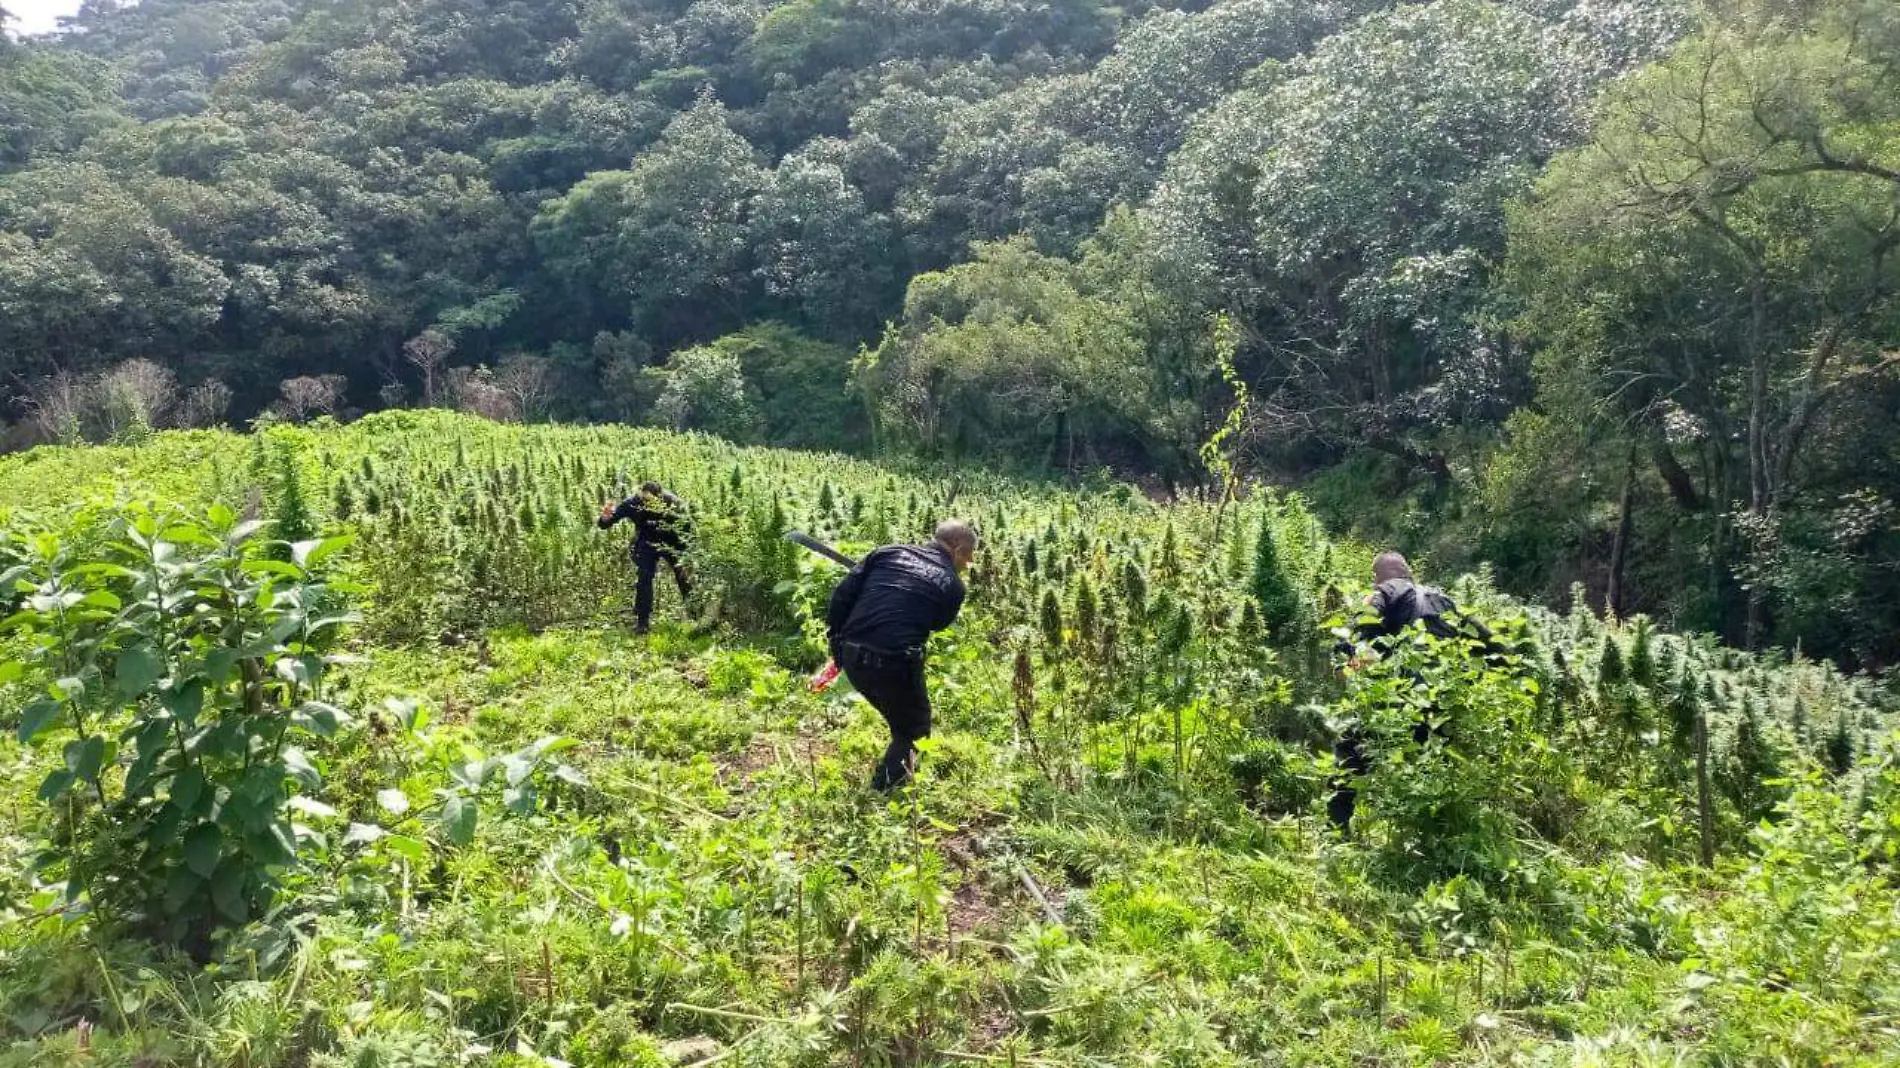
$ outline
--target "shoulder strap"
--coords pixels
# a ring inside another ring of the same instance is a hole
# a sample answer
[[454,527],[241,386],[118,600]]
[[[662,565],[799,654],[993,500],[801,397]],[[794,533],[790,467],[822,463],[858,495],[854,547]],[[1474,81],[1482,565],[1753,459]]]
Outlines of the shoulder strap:
[[1485,645],[1489,648],[1495,644],[1493,632],[1480,620],[1462,611],[1452,599],[1441,591],[1434,589],[1428,591],[1428,598],[1436,619],[1442,620],[1443,636],[1467,638]]

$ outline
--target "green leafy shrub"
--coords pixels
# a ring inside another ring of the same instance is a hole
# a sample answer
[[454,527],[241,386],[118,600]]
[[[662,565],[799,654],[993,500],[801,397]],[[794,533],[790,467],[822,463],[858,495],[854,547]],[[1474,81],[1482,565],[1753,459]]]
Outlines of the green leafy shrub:
[[1520,841],[1527,835],[1520,814],[1529,808],[1541,783],[1566,781],[1556,758],[1532,723],[1539,683],[1517,658],[1481,658],[1465,640],[1441,640],[1416,630],[1383,657],[1353,673],[1346,689],[1347,716],[1357,719],[1372,766],[1360,797],[1360,815],[1387,868],[1407,883],[1418,884],[1460,873],[1481,879],[1500,879],[1520,864]]
[[335,609],[342,591],[321,579],[317,570],[350,540],[302,541],[287,547],[288,560],[276,559],[257,522],[241,523],[230,509],[217,505],[195,520],[151,511],[128,513],[114,524],[116,538],[99,558],[79,557],[50,532],[24,538],[25,562],[6,573],[4,583],[24,593],[24,609],[6,622],[21,637],[19,659],[0,663],[0,673],[29,679],[38,691],[22,711],[17,733],[24,743],[61,747],[62,765],[46,775],[37,796],[62,816],[48,855],[64,875],[68,901],[84,901],[104,916],[207,954],[214,932],[265,913],[299,847],[288,815],[293,805],[323,809],[302,794],[320,784],[319,772],[303,744],[334,732],[344,715],[323,699],[330,648],[352,617]]

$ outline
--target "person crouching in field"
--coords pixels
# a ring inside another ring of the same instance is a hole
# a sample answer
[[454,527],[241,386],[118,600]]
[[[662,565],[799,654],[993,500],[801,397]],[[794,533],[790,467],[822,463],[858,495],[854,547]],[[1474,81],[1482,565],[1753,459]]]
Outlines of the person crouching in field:
[[867,555],[833,592],[826,617],[832,657],[856,689],[886,719],[892,741],[874,771],[871,784],[874,790],[889,792],[909,781],[916,767],[916,741],[931,734],[931,708],[925,680],[925,648],[930,633],[948,628],[958,617],[967,592],[959,574],[969,566],[977,547],[977,535],[969,524],[951,519],[939,525],[930,544],[886,546]]
[[632,521],[636,534],[628,550],[636,566],[636,634],[648,633],[654,600],[654,582],[659,564],[664,561],[671,569],[683,600],[691,593],[691,573],[685,558],[692,529],[685,502],[655,481],[648,481],[639,491],[616,506],[610,504],[602,507],[597,523],[600,529],[606,530],[623,521]]

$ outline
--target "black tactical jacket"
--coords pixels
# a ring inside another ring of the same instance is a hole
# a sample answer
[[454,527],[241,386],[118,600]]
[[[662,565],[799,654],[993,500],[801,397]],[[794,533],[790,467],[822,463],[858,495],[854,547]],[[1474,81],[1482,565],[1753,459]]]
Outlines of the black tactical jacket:
[[669,491],[663,491],[657,499],[639,493],[624,500],[611,515],[597,520],[600,529],[608,529],[622,521],[630,521],[634,524],[637,542],[660,547],[683,548],[691,532],[691,524],[684,501]]
[[831,598],[826,622],[834,649],[841,642],[855,643],[886,652],[920,655],[930,633],[947,628],[958,618],[967,590],[958,575],[949,550],[934,544],[925,546],[887,546],[871,553],[840,583]]

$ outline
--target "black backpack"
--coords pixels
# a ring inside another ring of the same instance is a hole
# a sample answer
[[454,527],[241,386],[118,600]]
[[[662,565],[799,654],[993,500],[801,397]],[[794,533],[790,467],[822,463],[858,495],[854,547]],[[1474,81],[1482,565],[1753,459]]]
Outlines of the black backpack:
[[1429,633],[1443,640],[1464,639],[1481,643],[1489,653],[1495,643],[1492,632],[1482,623],[1462,613],[1450,597],[1437,588],[1421,586],[1404,579],[1394,579],[1380,585],[1377,592],[1386,601],[1381,616],[1384,633],[1394,637],[1414,622],[1421,622]]

